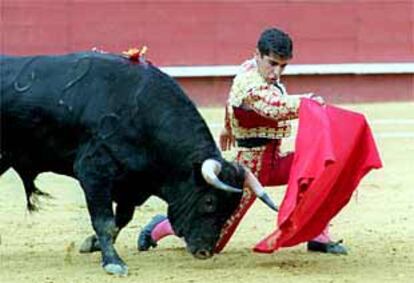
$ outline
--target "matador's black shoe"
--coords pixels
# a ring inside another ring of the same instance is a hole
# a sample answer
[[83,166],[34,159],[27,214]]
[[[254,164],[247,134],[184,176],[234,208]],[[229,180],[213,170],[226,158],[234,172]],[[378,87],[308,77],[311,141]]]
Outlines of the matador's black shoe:
[[335,242],[331,241],[327,243],[323,243],[315,241],[310,241],[307,243],[307,247],[308,251],[325,253],[341,255],[345,255],[348,254],[347,248],[343,245],[342,244],[342,240]]
[[146,251],[150,249],[151,247],[155,247],[157,246],[157,242],[152,239],[151,235],[152,231],[156,226],[167,218],[165,215],[155,215],[147,225],[143,228],[138,237],[137,243],[137,247],[139,251]]

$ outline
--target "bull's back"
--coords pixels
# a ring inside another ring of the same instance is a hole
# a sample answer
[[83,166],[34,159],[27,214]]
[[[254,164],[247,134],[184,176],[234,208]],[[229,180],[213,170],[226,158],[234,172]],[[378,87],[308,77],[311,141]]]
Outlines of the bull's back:
[[[88,103],[94,103],[90,101],[91,91],[91,79],[94,75],[92,69],[93,54],[87,53],[80,53],[61,56],[33,56],[23,57],[1,56],[1,95],[0,100],[2,135],[2,150],[12,156],[24,155],[38,165],[48,167],[68,167],[75,157],[77,149],[82,141],[90,134],[90,130],[82,121],[82,115],[88,107]],[[96,104],[95,109],[99,108]]]
[[[57,56],[33,56],[23,57],[1,56],[1,76],[2,148],[18,155],[28,155],[30,159],[48,164],[52,167],[73,162],[79,147],[92,138],[101,130],[106,131],[106,127],[114,122],[127,125],[128,131],[120,131],[112,127],[109,132],[116,131],[119,143],[132,140],[137,144],[146,144],[137,140],[143,137],[139,132],[145,125],[151,125],[151,129],[163,129],[159,123],[163,122],[162,126],[171,124],[164,121],[173,121],[185,116],[197,116],[196,109],[176,83],[169,77],[150,65],[136,63],[117,55],[86,52]],[[138,115],[140,120],[139,125],[127,119],[137,119]],[[174,124],[188,123],[187,118]],[[138,126],[137,131],[130,129],[131,125]],[[121,135],[134,135],[126,138]],[[182,115],[186,111],[190,115]],[[171,128],[164,131],[171,132]],[[125,146],[119,144],[120,149]]]

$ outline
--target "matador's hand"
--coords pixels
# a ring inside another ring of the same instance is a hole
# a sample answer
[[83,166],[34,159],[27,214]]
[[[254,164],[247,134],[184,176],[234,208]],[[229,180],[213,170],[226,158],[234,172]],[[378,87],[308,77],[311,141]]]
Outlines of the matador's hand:
[[223,128],[220,133],[219,140],[221,150],[224,151],[231,150],[231,148],[235,146],[235,138],[229,130],[225,128]]
[[311,99],[315,101],[321,105],[324,106],[326,104],[324,98],[318,95],[312,94],[310,98]]

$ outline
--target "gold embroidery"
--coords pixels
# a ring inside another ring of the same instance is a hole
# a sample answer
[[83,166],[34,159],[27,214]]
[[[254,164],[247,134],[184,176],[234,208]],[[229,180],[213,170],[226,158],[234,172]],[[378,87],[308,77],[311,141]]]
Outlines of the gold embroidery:
[[[262,159],[265,148],[265,146],[260,147],[252,148],[249,149],[245,148],[241,148],[238,150],[238,154],[236,158],[236,162],[244,165],[250,169],[252,173],[256,175],[257,179],[261,169]],[[240,204],[237,209],[232,215],[226,222],[223,227],[221,231],[220,238],[221,239],[230,232],[228,228],[231,227],[234,222],[238,220],[242,217],[242,213],[251,200],[256,197],[252,192],[252,191],[248,189],[244,189],[242,199]]]
[[261,170],[262,158],[264,153],[265,147],[266,146],[261,146],[263,147],[247,148],[238,148],[238,154],[236,160],[236,162],[240,163],[244,165],[251,170],[252,173],[256,175],[257,178]]
[[[258,137],[264,138],[275,139],[289,137],[291,133],[291,126],[289,120],[297,118],[299,105],[301,96],[295,95],[290,96],[283,93],[276,86],[267,84],[258,72],[256,67],[246,71],[236,76],[231,89],[227,109],[228,116],[231,126],[233,135],[238,139]],[[253,110],[264,116],[274,119],[280,119],[280,121],[275,121],[274,126],[250,128],[241,128],[233,112],[233,107],[239,107],[243,105],[247,105]]]
[[232,129],[232,132],[237,139],[251,138],[258,137],[263,138],[276,139],[288,137],[291,135],[292,128],[290,123],[286,121],[282,121],[278,123],[275,121],[275,128],[269,127],[243,128],[239,125],[238,120],[234,116],[230,116],[230,120]]

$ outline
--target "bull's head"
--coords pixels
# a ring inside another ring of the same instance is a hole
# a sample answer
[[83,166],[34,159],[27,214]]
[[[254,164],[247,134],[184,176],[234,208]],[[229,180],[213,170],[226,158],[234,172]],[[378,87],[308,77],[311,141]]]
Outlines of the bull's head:
[[225,223],[237,208],[241,200],[243,187],[249,188],[270,206],[274,209],[277,209],[253,174],[247,169],[239,165],[224,161],[220,162],[209,158],[200,165],[195,167],[189,181],[180,184],[180,197],[173,202],[170,202],[168,212],[170,221],[176,234],[184,239],[187,244],[188,251],[198,258],[203,259],[211,257],[221,231]]

